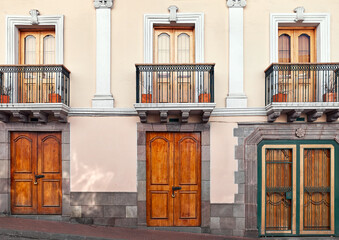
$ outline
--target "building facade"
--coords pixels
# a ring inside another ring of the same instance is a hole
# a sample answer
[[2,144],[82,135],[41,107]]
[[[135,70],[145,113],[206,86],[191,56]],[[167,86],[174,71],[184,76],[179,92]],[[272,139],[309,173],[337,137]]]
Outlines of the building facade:
[[326,5],[314,0],[208,0],[148,0],[144,1],[128,0],[19,1],[1,0],[0,9],[0,85],[0,213],[17,216],[26,215],[75,221],[92,224],[196,232],[240,236],[335,236],[339,234],[339,217],[336,205],[339,199],[338,180],[338,109],[339,50],[335,41],[339,33],[337,26],[339,1],[327,0]]

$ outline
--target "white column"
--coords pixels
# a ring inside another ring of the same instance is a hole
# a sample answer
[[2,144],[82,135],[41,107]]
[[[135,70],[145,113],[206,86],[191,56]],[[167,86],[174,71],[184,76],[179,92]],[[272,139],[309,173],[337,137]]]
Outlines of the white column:
[[94,6],[96,9],[96,92],[92,101],[92,108],[113,108],[114,104],[114,100],[111,91],[111,9],[113,5],[113,0],[94,0]]
[[244,80],[243,75],[244,70],[243,66],[244,62],[243,49],[243,9],[246,5],[246,0],[227,0],[227,5],[229,8],[229,91],[228,95],[226,99],[226,108],[247,108],[247,97],[244,92],[243,81]]

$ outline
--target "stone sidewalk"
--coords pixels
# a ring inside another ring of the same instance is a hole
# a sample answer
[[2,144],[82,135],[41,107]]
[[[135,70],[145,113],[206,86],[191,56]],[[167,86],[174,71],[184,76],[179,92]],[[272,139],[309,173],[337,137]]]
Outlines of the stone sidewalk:
[[173,240],[171,239],[180,240],[215,240],[236,239],[249,240],[249,238],[220,236],[205,234],[159,231],[145,229],[110,227],[87,225],[57,221],[36,220],[14,217],[9,217],[0,217],[0,240],[25,240],[32,239],[75,240],[97,240],[101,239],[104,240],[108,239],[123,240]]

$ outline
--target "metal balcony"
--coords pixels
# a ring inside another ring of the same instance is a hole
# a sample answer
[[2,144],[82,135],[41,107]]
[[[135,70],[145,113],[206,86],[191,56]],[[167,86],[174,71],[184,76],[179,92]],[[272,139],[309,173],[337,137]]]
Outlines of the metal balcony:
[[302,113],[306,113],[308,122],[313,122],[324,113],[327,115],[327,122],[335,121],[338,117],[338,109],[339,105],[338,98],[338,89],[339,63],[293,63],[287,64],[283,63],[279,64],[271,64],[265,71],[265,101],[268,117],[268,121],[272,122],[283,113],[287,113],[287,121],[291,122],[296,120]]

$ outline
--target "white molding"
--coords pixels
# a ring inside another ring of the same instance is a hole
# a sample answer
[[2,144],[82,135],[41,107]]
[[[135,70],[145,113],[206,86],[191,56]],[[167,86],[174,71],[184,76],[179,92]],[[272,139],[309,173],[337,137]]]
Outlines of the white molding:
[[[204,63],[204,13],[177,13],[176,17],[177,17],[176,23],[180,24],[194,24],[195,28],[195,63]],[[153,63],[153,29],[154,25],[159,24],[170,24],[170,14],[145,14],[144,17],[144,63]]]
[[226,108],[247,108],[247,97],[244,92],[244,55],[243,50],[244,46],[243,41],[243,7],[230,7],[229,10],[229,67],[229,90],[228,94],[226,98]]
[[[92,108],[114,108],[114,101],[113,97],[111,93],[111,7],[101,7],[99,6],[96,10],[96,92],[92,100]],[[102,4],[108,3],[104,1]],[[96,1],[99,3],[102,1]]]
[[[135,108],[116,108],[112,109],[102,108],[71,108],[68,115],[69,117],[90,116],[138,116],[137,112]],[[262,108],[231,108],[233,109],[225,108],[215,108],[211,114],[212,117],[223,117],[246,116],[266,116],[267,114],[266,110],[263,106]],[[198,109],[198,106],[186,106],[186,109]],[[173,106],[164,110],[179,110]]]
[[[304,13],[303,15],[304,19],[301,24],[313,24],[317,26],[317,62],[330,62],[330,13]],[[270,16],[270,62],[273,63],[278,62],[278,30],[279,24],[289,25],[291,26],[295,25],[296,13],[271,13]],[[300,26],[300,23],[297,24]]]
[[[32,22],[32,16],[28,15],[27,16],[8,15],[6,18],[6,49],[7,47],[6,56],[6,64],[18,64],[19,62],[18,56],[19,28],[25,28],[25,26],[33,26],[31,20]],[[55,64],[63,64],[64,60],[63,58],[64,42],[64,15],[51,15],[49,16],[37,16],[39,24],[34,26],[54,26],[55,30],[56,43],[55,60]]]

